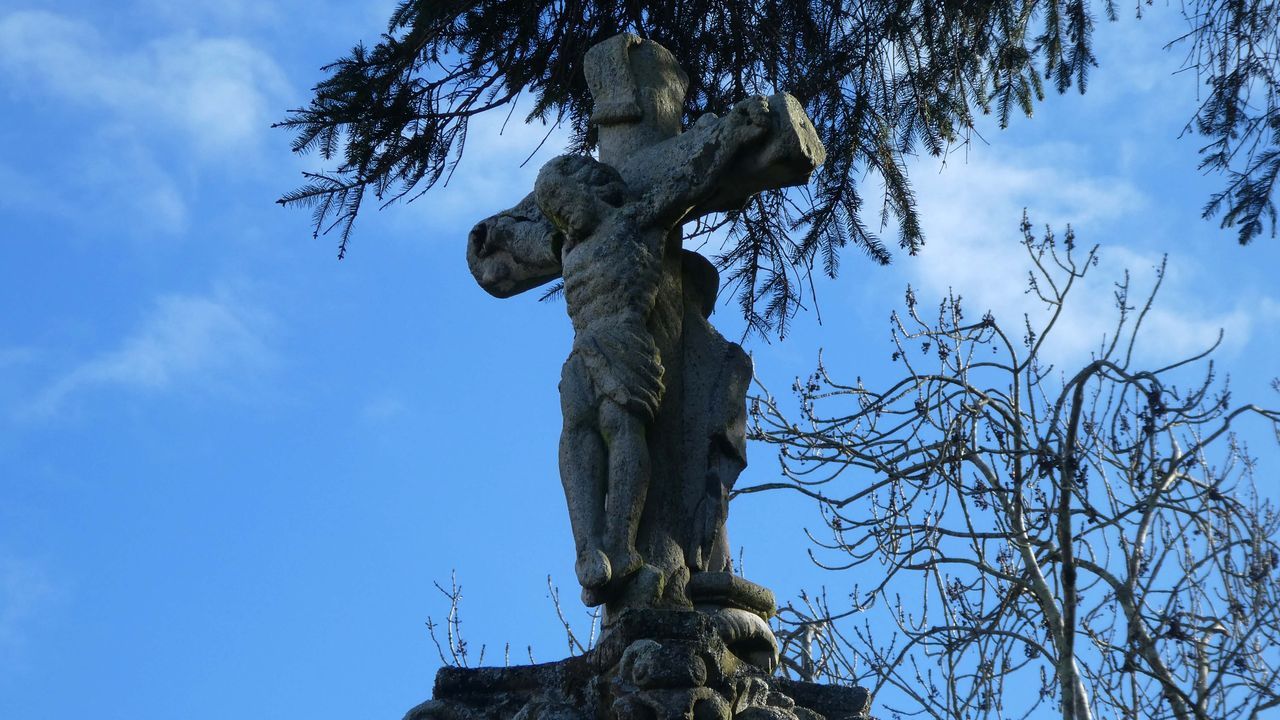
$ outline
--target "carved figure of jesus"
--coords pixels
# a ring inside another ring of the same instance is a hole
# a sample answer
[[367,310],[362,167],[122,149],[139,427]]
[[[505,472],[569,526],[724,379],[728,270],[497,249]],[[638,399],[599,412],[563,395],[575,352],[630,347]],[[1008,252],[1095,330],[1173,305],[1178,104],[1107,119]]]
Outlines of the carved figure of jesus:
[[764,135],[769,125],[769,106],[766,98],[755,97],[738,104],[687,161],[686,170],[673,172],[640,194],[631,191],[615,169],[585,156],[560,156],[542,167],[533,192],[540,210],[564,236],[561,253],[566,305],[575,333],[573,348],[562,370],[560,390],[564,424],[561,439],[560,468],[576,545],[575,569],[581,586],[590,593],[641,568],[645,559],[635,550],[635,536],[649,486],[650,461],[645,431],[656,415],[664,394],[662,358],[648,325],[661,280],[663,248],[673,228],[718,185],[719,177],[745,146]]
[[560,457],[561,471],[577,552],[575,570],[582,588],[593,591],[640,568],[644,561],[634,549],[635,521],[642,509],[649,482],[649,460],[644,429],[657,412],[664,390],[661,357],[646,322],[661,280],[661,244],[665,233],[656,227],[643,232],[636,204],[627,202],[625,184],[614,170],[586,157],[563,156],[543,167],[534,190],[539,206],[565,236],[561,252],[566,305],[575,333],[572,351],[562,370],[560,389],[563,422]]
[[730,572],[724,526],[728,493],[744,464],[744,392],[751,373],[749,358],[708,324],[719,280],[712,265],[696,253],[682,248],[681,224],[710,213],[739,209],[755,193],[805,183],[825,157],[821,143],[800,102],[786,94],[746,98],[721,118],[707,113],[689,128],[680,126],[688,80],[674,56],[655,42],[624,33],[591,47],[582,66],[594,103],[591,122],[598,132],[599,161],[579,156],[558,156],[541,170],[532,192],[513,207],[480,221],[468,235],[467,262],[479,285],[496,297],[511,297],[561,276],[575,337],[560,383],[564,424],[560,444],[560,471],[574,536],[576,571],[587,605],[605,604],[611,614],[627,607],[692,608],[696,603],[691,583],[718,593],[715,581],[695,581],[695,576]]

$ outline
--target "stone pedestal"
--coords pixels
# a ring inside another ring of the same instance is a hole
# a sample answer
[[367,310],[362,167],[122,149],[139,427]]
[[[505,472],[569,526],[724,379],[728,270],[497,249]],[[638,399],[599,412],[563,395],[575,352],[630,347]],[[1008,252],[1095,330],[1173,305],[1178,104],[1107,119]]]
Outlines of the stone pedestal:
[[551,663],[507,668],[444,668],[437,674],[433,699],[412,709],[404,720],[849,720],[868,718],[869,697],[866,688],[819,685],[777,678],[738,652],[754,653],[750,644],[741,645],[714,614],[683,611],[632,609],[623,612],[604,633],[598,645],[586,654]]

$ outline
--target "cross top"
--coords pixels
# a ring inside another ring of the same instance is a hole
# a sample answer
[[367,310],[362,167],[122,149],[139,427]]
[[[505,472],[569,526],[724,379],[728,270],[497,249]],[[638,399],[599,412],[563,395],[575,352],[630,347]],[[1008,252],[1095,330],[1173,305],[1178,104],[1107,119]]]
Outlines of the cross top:
[[600,160],[608,164],[614,165],[641,148],[659,143],[680,133],[680,123],[688,78],[673,55],[659,44],[625,32],[593,46],[584,56],[584,73],[595,104],[591,122],[598,127]]

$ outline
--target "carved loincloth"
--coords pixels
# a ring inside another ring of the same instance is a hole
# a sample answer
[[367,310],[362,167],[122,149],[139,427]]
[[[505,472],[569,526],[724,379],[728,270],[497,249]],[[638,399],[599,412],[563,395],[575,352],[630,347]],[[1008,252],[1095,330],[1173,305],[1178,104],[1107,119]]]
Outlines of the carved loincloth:
[[572,370],[580,372],[590,385],[593,402],[597,406],[602,399],[607,398],[639,415],[648,423],[655,416],[664,392],[663,377],[664,370],[654,341],[646,328],[627,323],[608,324],[600,322],[578,332],[575,337],[572,351],[565,365]]

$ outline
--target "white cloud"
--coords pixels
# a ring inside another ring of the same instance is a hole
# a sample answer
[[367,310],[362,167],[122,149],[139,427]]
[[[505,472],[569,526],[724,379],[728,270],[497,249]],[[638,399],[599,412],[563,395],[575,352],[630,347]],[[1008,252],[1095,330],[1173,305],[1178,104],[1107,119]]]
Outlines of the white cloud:
[[67,372],[48,385],[26,411],[27,416],[46,417],[62,409],[73,396],[98,387],[113,386],[146,391],[162,391],[187,382],[204,384],[258,367],[269,361],[271,354],[263,339],[264,316],[261,312],[227,297],[170,295],[159,298],[142,324],[115,348],[90,359]]
[[[179,183],[134,133],[122,128],[113,128],[97,134],[96,142],[111,149],[109,154],[101,153],[82,158],[75,174],[71,176],[72,193],[100,201],[107,212],[78,213],[70,216],[93,223],[114,215],[127,216],[133,229],[145,227],[169,234],[178,234],[186,229],[190,211],[182,188]],[[55,207],[66,203],[55,203]]]
[[[433,231],[444,226],[461,226],[467,228],[483,218],[513,206],[532,190],[538,172],[542,165],[565,150],[570,134],[567,124],[558,128],[536,122],[528,125],[524,121],[530,102],[520,102],[510,114],[503,108],[479,115],[469,123],[464,157],[446,187],[442,184],[407,206],[414,209],[412,222],[419,224],[424,215]],[[454,236],[448,242],[461,242]],[[538,152],[525,163],[536,148]]]
[[1146,12],[1141,20],[1130,17],[1098,24],[1095,50],[1099,56],[1099,66],[1090,72],[1087,94],[1070,99],[1102,106],[1132,98],[1136,92],[1148,98],[1159,98],[1160,102],[1129,103],[1130,111],[1155,120],[1184,120],[1178,113],[1193,108],[1199,81],[1191,72],[1178,72],[1182,67],[1188,48],[1185,42],[1166,48],[1168,42],[1187,33],[1189,25],[1180,13],[1170,8]]
[[[240,38],[211,38],[185,33],[153,40],[136,49],[115,51],[91,24],[46,11],[19,11],[0,17],[0,67],[14,84],[26,84],[44,93],[111,113],[115,118],[146,129],[173,128],[185,134],[188,141],[208,155],[238,149],[264,135],[287,86],[282,72],[271,57]],[[89,115],[91,126],[101,126],[102,118]]]
[[[941,175],[917,171],[916,179],[920,212],[930,241],[925,251],[905,265],[923,300],[933,300],[952,290],[963,296],[968,312],[975,317],[990,309],[1005,328],[1021,328],[1023,314],[1030,314],[1034,323],[1047,317],[1045,306],[1026,290],[1031,261],[1018,247],[1018,220],[1025,207],[1039,237],[1048,225],[1060,239],[1068,223],[1078,231],[1079,254],[1098,243],[1102,262],[1076,287],[1045,351],[1054,362],[1077,362],[1099,347],[1104,335],[1115,328],[1114,284],[1128,268],[1132,277],[1130,304],[1143,301],[1153,284],[1161,255],[1137,250],[1098,233],[1124,217],[1150,213],[1152,203],[1127,178],[1087,171],[1080,167],[1083,150],[1069,145],[1051,145],[1022,149],[1014,159],[993,159],[983,152],[965,162],[952,161]],[[1245,345],[1261,317],[1257,306],[1216,307],[1195,301],[1196,272],[1172,253],[1164,286],[1145,322],[1142,345],[1153,362],[1179,358],[1208,348],[1224,329],[1227,349],[1237,349]]]
[[[0,161],[0,208],[43,218],[52,218],[79,228],[126,227],[129,239],[137,237],[140,231],[154,231],[168,235],[179,234],[187,229],[190,209],[181,186],[132,131],[119,126],[91,132],[90,144],[99,150],[75,158],[74,162],[58,165],[55,159],[45,168],[20,168]],[[11,233],[9,240],[18,241]]]
[[389,392],[384,392],[371,397],[361,408],[360,415],[365,421],[374,423],[392,420],[404,415],[408,411],[408,407],[400,396]]
[[46,571],[36,563],[18,558],[10,554],[0,552],[0,649],[6,657],[19,650],[26,637],[26,632],[30,623],[55,594],[53,582]]
[[0,347],[0,371],[27,364],[33,362],[38,355],[37,351],[33,348],[29,347],[16,346],[18,347]]
[[[44,184],[31,181],[30,173],[0,161],[0,209],[39,209],[47,214],[74,217],[75,205],[57,194]],[[11,229],[8,233],[12,239]]]
[[0,67],[9,88],[25,96],[56,100],[65,107],[54,111],[54,125],[71,116],[78,130],[47,162],[21,167],[15,159],[0,168],[0,206],[89,227],[107,218],[134,238],[152,231],[167,235],[179,235],[188,229],[193,164],[235,164],[241,169],[266,153],[251,152],[266,139],[270,123],[285,104],[286,85],[283,74],[272,58],[243,39],[232,37],[203,37],[188,31],[120,48],[89,22],[38,9],[0,14]]
[[281,8],[258,0],[186,0],[181,3],[176,3],[171,0],[142,0],[139,4],[152,16],[161,17],[172,23],[196,25],[222,24],[235,26],[256,25],[279,19],[281,15]]

